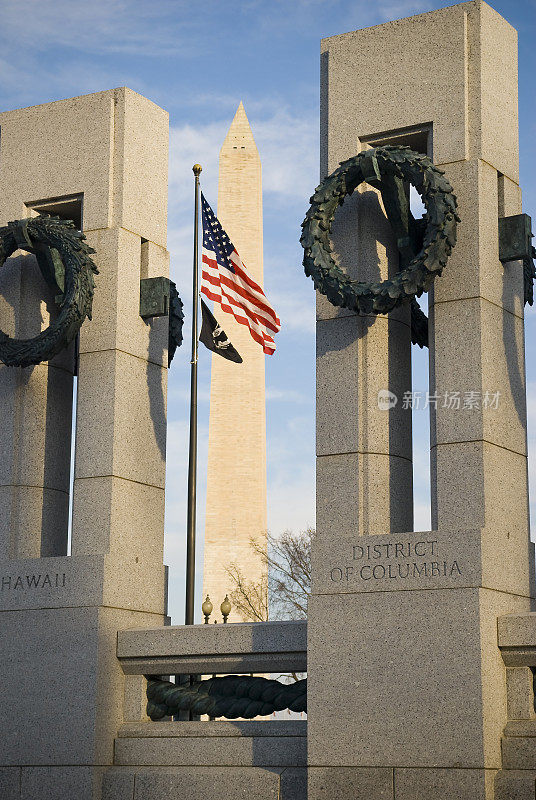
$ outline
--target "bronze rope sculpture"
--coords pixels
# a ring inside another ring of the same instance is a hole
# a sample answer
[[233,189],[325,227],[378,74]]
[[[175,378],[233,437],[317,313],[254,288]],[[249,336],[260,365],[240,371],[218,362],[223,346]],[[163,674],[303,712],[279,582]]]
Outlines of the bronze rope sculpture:
[[154,721],[188,710],[194,715],[208,714],[212,717],[224,717],[230,719],[243,718],[250,719],[256,716],[265,716],[281,710],[288,709],[298,712],[307,711],[307,679],[288,684],[284,684],[279,681],[245,675],[229,675],[196,682],[190,686],[184,686],[165,681],[149,678],[147,689],[147,715]]

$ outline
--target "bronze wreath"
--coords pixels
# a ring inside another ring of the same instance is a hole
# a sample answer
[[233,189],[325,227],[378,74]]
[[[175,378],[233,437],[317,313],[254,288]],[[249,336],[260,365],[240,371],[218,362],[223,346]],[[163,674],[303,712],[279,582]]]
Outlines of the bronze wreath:
[[[316,289],[325,295],[333,305],[344,307],[361,314],[384,314],[401,305],[412,301],[430,288],[434,278],[441,273],[456,242],[457,202],[450,185],[443,172],[433,165],[429,158],[406,147],[382,146],[361,153],[345,162],[322,182],[311,199],[311,205],[302,224],[303,232],[300,240],[304,250],[303,263],[306,275],[312,277]],[[388,217],[397,237],[401,266],[400,271],[390,280],[374,283],[351,280],[334,261],[330,234],[336,208],[364,181],[381,190]],[[412,217],[404,188],[404,181],[409,181],[418,191],[426,208],[426,214],[421,225]]]
[[50,359],[56,355],[74,339],[86,317],[91,318],[92,303],[94,288],[94,274],[99,273],[89,254],[96,252],[86,244],[84,235],[77,230],[73,222],[43,215],[38,217],[10,222],[6,227],[0,228],[0,268],[13,252],[20,248],[35,255],[46,282],[57,292],[56,301],[59,306],[58,316],[47,329],[31,339],[13,339],[0,330],[0,360],[7,366],[27,367]]

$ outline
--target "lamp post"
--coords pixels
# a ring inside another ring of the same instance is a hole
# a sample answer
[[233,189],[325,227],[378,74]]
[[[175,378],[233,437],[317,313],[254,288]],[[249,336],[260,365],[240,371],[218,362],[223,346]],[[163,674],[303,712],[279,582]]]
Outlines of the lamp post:
[[226,595],[223,602],[221,603],[220,610],[222,614],[223,618],[223,624],[227,623],[228,617],[230,613],[232,607],[228,597],[228,595]]
[[209,623],[209,618],[211,614],[213,609],[213,605],[208,595],[202,605],[202,612],[204,616],[204,623],[207,624]]

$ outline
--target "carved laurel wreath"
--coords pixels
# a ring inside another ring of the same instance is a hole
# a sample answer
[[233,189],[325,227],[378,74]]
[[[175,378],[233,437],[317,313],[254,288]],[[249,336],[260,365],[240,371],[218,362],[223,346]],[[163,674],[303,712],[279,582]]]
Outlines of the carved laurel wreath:
[[[325,295],[333,305],[344,307],[361,314],[384,314],[429,290],[434,278],[441,273],[456,242],[457,202],[451,187],[443,172],[433,165],[429,158],[406,147],[382,146],[361,153],[343,163],[322,182],[311,199],[311,205],[302,224],[303,232],[300,240],[305,252],[303,262],[306,275],[312,277],[316,289]],[[425,227],[418,239],[420,247],[408,264],[391,279],[376,283],[351,280],[334,261],[330,235],[336,208],[364,181],[380,188],[389,178],[393,182],[409,181],[418,191],[426,208]],[[416,313],[424,317],[415,300]]]
[[31,339],[13,339],[0,330],[0,361],[9,366],[27,367],[49,359],[56,355],[74,339],[86,317],[91,318],[92,303],[94,288],[94,274],[99,273],[89,254],[96,252],[86,244],[84,235],[76,229],[73,222],[62,220],[56,217],[42,216],[33,218],[15,221],[0,229],[0,268],[15,250],[20,249],[35,254],[44,277],[57,293],[56,300],[59,306],[59,313],[47,329]]

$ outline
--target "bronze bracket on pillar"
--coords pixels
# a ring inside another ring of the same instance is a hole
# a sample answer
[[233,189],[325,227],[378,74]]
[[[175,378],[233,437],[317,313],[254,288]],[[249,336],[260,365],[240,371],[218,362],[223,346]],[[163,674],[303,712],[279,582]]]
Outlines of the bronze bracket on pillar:
[[182,332],[184,317],[183,304],[177,291],[175,283],[164,277],[140,279],[140,316],[145,320],[155,317],[169,316],[168,359],[168,368],[171,363],[176,350],[182,343],[183,338]]
[[498,222],[499,258],[502,263],[519,260],[523,260],[524,282],[524,304],[533,305],[533,283],[536,273],[533,259],[536,258],[536,249],[532,246],[531,217],[525,213],[511,216],[499,218]]
[[154,317],[165,316],[169,315],[170,283],[169,279],[162,277],[140,279],[140,316],[144,319]]

